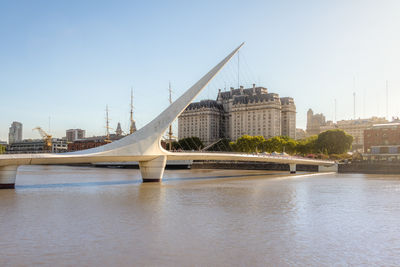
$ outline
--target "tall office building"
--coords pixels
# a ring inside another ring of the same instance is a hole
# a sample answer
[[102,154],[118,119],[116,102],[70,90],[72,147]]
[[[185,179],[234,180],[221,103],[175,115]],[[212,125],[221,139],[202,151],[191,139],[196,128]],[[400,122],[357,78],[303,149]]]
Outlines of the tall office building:
[[22,123],[14,121],[9,129],[9,144],[11,144],[17,142],[21,142],[22,140],[22,129],[23,131]]
[[199,137],[201,141],[207,145],[218,140],[223,137],[225,133],[223,131],[224,119],[223,121],[224,113],[223,106],[216,101],[212,100],[203,100],[199,102],[191,103],[185,110],[178,118],[178,138],[180,139],[188,137]]
[[68,142],[72,142],[79,139],[84,139],[85,137],[85,130],[79,129],[68,129],[70,130],[66,130],[66,138]]
[[326,121],[325,117],[322,113],[316,114],[314,114],[313,110],[310,108],[307,113],[307,122],[306,131],[308,136],[315,135],[319,134],[321,131],[321,126],[326,125]]
[[178,118],[178,138],[183,138],[195,136],[200,138],[206,145],[210,144],[222,138],[228,138],[232,140],[236,140],[246,134],[254,136],[258,135],[263,136],[267,139],[274,136],[282,135],[286,135],[292,138],[296,137],[296,108],[293,98],[288,97],[280,98],[278,94],[268,92],[267,88],[261,87],[256,87],[254,83],[252,88],[245,88],[241,86],[237,89],[232,88],[226,92],[219,91],[217,100],[204,100],[190,104],[182,114]]
[[280,97],[281,103],[281,135],[290,137],[294,139],[296,139],[296,107],[294,103],[294,99],[290,97],[282,97],[281,99]]

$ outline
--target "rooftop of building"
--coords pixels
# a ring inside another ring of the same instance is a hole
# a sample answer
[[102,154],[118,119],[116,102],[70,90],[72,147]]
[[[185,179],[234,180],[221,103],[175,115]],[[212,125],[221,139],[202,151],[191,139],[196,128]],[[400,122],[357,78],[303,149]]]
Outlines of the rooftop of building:
[[247,96],[264,94],[268,94],[268,89],[264,87],[256,87],[254,83],[252,88],[245,88],[242,86],[238,87],[240,88],[234,89],[232,86],[229,91],[221,92],[221,89],[219,89],[219,92],[218,99],[225,100],[227,100],[235,98],[235,96],[240,96],[247,95]]
[[217,100],[211,100],[209,99],[191,103],[185,110],[191,110],[203,108],[215,108],[223,111],[223,102],[229,100],[233,100],[233,104],[245,104],[262,102],[273,101],[280,102],[281,105],[294,105],[294,100],[290,97],[284,97],[280,98],[278,94],[274,93],[268,93],[267,88],[263,87],[256,87],[254,83],[252,88],[245,88],[241,86],[237,89],[232,88],[228,91],[223,92],[219,89]]
[[[91,136],[93,137],[89,137],[81,139],[77,139],[73,142],[103,142],[108,137],[104,136]],[[125,136],[113,134],[110,134],[109,137],[110,140],[113,141],[118,140],[124,137]]]
[[289,97],[285,97],[279,98],[279,94],[273,93],[268,93],[268,89],[264,87],[257,87],[254,83],[252,88],[245,88],[242,86],[236,89],[231,87],[229,91],[222,92],[220,88],[218,94],[217,101],[232,100],[234,104],[244,104],[261,102],[266,101],[281,101],[281,104],[285,105],[294,104],[293,98]]
[[24,139],[18,142],[13,142],[16,143],[23,143],[38,142],[43,142],[43,139]]
[[220,104],[215,100],[202,100],[199,102],[194,102],[190,104],[189,105],[186,109],[187,110],[195,109],[206,108],[215,108],[221,110],[223,110],[223,108],[222,104]]
[[365,124],[378,123],[382,122],[383,123],[388,121],[383,117],[370,117],[372,118],[367,118],[363,119],[359,118],[357,119],[343,120],[337,121],[338,126],[339,125],[344,124],[355,124],[353,125],[361,124]]
[[[371,126],[374,124],[387,123],[388,121],[383,117],[378,117],[374,116],[369,118],[363,118],[344,120],[337,121],[336,123],[330,120],[325,122],[325,116],[321,113],[316,113],[318,114],[313,114],[312,121],[309,122],[315,122],[317,119],[317,123],[319,123],[321,127],[322,126],[332,126],[339,127],[355,125],[364,125]],[[312,108],[308,110],[308,115],[313,113],[312,112]],[[319,121],[318,122],[319,119],[323,119]]]
[[75,128],[77,129],[70,129],[66,130],[66,132],[73,131],[84,131],[86,130]]
[[372,127],[372,129],[387,128],[399,128],[400,126],[400,122],[396,122],[394,123],[390,123],[374,124]]
[[279,95],[274,93],[269,93],[265,94],[257,94],[251,95],[243,94],[245,95],[234,96],[233,100],[233,104],[242,104],[255,103],[267,101],[279,101]]
[[[42,139],[24,139],[24,140],[16,142],[11,143],[10,145],[16,146],[19,145],[23,145],[39,143],[44,143],[44,140]],[[67,141],[59,138],[52,138],[52,142],[54,143],[65,142]]]
[[291,97],[281,97],[280,100],[281,100],[281,104],[284,105],[294,104],[294,99]]

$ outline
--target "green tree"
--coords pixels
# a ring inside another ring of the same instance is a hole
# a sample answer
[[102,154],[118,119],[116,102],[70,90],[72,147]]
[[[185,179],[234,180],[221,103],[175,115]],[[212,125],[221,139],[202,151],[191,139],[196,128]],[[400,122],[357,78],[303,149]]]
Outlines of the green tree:
[[0,154],[4,154],[6,149],[6,147],[2,145],[0,145]]
[[316,144],[318,137],[317,135],[313,135],[315,136],[311,136],[305,139],[300,140],[297,142],[297,146],[296,148],[298,153],[305,155],[309,154],[318,153],[318,149]]
[[236,142],[232,142],[231,145],[233,150],[239,152],[248,152],[246,153],[252,152],[251,149],[251,136],[247,135],[243,135],[243,136],[237,139]]
[[253,136],[251,140],[251,145],[252,153],[253,151],[258,153],[258,152],[262,151],[262,147],[264,142],[265,142],[265,138],[262,136]]
[[351,147],[353,140],[353,136],[346,134],[343,130],[337,129],[333,129],[335,130],[330,130],[320,133],[316,141],[316,146],[321,153],[328,154],[342,154],[348,151]]
[[239,152],[245,152],[249,153],[254,152],[258,152],[263,150],[263,143],[265,142],[265,138],[262,136],[255,136],[243,135],[242,137],[238,138],[236,142],[231,142],[230,145],[232,149],[233,150]]
[[270,152],[286,152],[290,154],[295,154],[297,151],[297,141],[290,138],[286,136],[276,136],[271,138],[267,140],[262,136],[254,136],[244,135],[235,142],[231,142],[230,145],[234,151],[251,153],[252,152],[259,152],[263,151]]
[[271,138],[270,138],[264,142],[264,145],[265,151],[270,152],[281,152],[285,151],[286,152],[290,152],[295,151],[296,143],[295,141],[287,137],[281,136],[276,136]]
[[344,131],[336,129],[337,130],[329,130],[318,135],[312,136],[302,140],[294,140],[286,136],[276,136],[266,140],[261,136],[254,136],[244,135],[235,142],[230,142],[230,146],[233,151],[244,152],[248,153],[264,151],[269,152],[285,152],[289,154],[296,154],[298,153],[303,155],[314,154],[319,154],[323,156],[322,154],[342,154],[348,151],[351,147],[353,137],[345,133]]
[[289,154],[296,154],[297,150],[297,148],[298,142],[296,140],[289,138],[286,142],[286,144],[284,146],[284,151]]

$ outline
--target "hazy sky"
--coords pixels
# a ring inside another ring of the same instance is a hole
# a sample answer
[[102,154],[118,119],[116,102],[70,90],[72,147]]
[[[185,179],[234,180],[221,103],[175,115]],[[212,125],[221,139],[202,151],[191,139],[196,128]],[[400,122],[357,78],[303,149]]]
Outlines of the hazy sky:
[[[334,118],[334,99],[337,99],[337,120],[353,118],[353,82],[355,78],[356,117],[386,116],[385,80],[389,80],[389,116],[400,116],[400,1],[348,1],[127,1],[0,1],[0,140],[8,140],[8,129],[13,120],[24,123],[24,138],[38,138],[39,134],[30,130],[39,125],[48,131],[50,118],[51,134],[64,137],[66,128],[85,128],[88,136],[105,134],[105,105],[109,106],[112,127],[120,121],[124,130],[128,130],[130,89],[132,85],[135,93],[135,118],[139,128],[147,123],[168,105],[168,82],[171,81],[175,99],[244,40],[246,44],[240,53],[239,82],[248,87],[254,82],[280,95],[293,97],[297,106],[297,126],[305,128],[307,108],[324,113],[329,120]],[[215,98],[218,88],[237,86],[237,56],[206,89],[198,99]]]

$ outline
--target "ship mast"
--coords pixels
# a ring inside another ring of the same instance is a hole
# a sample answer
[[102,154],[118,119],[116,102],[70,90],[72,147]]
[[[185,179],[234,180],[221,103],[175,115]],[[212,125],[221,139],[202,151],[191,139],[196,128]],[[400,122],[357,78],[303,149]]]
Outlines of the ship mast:
[[133,88],[131,88],[131,95],[130,112],[130,132],[129,130],[130,134],[131,134],[136,131],[135,120],[134,122],[133,115]]
[[106,137],[105,142],[109,143],[110,142],[111,142],[110,138],[110,134],[109,129],[110,129],[109,122],[109,118],[108,105],[106,105]]
[[[171,152],[172,148],[172,134],[173,136],[172,128],[172,124],[170,124],[169,127],[168,138],[169,136],[168,144],[169,142],[169,149]],[[171,106],[172,103],[172,93],[171,84],[169,81],[169,102]]]

